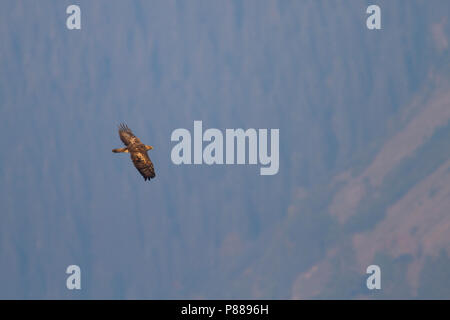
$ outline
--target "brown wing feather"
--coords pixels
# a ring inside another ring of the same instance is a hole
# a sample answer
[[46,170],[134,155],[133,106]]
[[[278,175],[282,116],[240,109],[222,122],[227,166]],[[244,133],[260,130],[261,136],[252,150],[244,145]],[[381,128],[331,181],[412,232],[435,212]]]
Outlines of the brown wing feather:
[[133,144],[136,144],[141,143],[140,141],[132,132],[128,127],[126,124],[120,124],[119,127],[119,135],[121,140],[127,147]]
[[146,151],[134,151],[136,152],[131,152],[131,158],[133,162],[133,163],[136,168],[144,178],[144,180],[149,180],[155,177],[155,173],[153,164],[148,155]]

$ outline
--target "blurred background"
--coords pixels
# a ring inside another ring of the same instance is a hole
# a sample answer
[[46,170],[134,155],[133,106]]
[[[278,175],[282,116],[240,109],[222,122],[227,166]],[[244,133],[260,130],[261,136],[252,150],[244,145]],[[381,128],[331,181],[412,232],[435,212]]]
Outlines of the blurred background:
[[[216,299],[221,298],[332,299],[450,299],[450,109],[449,0],[419,1],[291,1],[241,0],[93,1],[5,0],[0,8],[0,299]],[[193,129],[193,120],[203,120],[203,128],[280,128],[280,170],[276,176],[260,176],[258,166],[175,166],[170,159],[172,130],[179,128]],[[116,125],[125,121],[142,141],[155,147],[150,153],[157,172],[156,179],[145,183],[126,154],[113,154],[110,149],[121,147]],[[381,6],[382,30],[367,30],[366,9],[371,3]],[[80,265],[82,290],[67,290],[65,268],[72,264]],[[81,30],[66,29],[66,8],[73,3],[81,6]],[[380,265],[382,290],[366,289],[366,267],[373,264]]]

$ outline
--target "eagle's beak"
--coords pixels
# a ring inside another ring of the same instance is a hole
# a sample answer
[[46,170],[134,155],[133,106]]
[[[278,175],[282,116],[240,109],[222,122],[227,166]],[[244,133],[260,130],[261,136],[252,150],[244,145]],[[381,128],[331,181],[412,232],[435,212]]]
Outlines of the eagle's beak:
[[154,148],[151,146],[146,146],[147,148],[147,150],[152,150]]

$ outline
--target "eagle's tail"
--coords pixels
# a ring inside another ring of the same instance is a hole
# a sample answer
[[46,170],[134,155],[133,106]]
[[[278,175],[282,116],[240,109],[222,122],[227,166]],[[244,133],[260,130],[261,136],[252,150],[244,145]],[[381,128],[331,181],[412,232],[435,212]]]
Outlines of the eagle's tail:
[[127,147],[125,147],[123,148],[113,149],[112,152],[117,153],[127,153],[129,152]]

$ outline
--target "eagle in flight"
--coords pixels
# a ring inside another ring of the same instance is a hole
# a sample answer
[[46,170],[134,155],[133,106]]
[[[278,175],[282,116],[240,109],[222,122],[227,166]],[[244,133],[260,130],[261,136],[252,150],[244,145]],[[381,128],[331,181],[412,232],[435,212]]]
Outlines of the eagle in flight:
[[130,153],[131,159],[134,165],[139,172],[143,176],[144,180],[149,180],[155,177],[155,173],[153,164],[148,155],[146,151],[153,149],[153,147],[148,145],[143,144],[132,132],[126,124],[119,124],[119,137],[126,147],[123,148],[113,149],[112,152],[117,153]]

